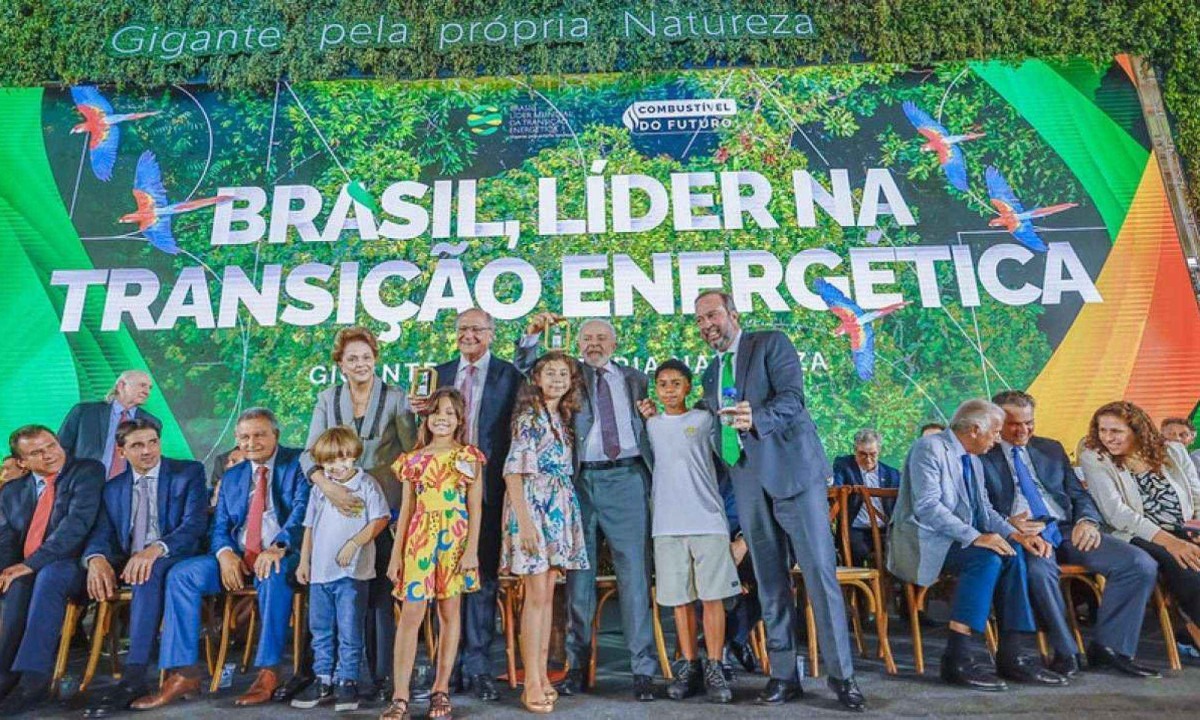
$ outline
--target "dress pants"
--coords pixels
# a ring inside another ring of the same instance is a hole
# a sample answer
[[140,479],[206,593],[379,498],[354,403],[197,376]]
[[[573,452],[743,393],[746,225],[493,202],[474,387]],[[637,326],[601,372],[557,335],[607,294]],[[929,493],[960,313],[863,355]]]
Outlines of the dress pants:
[[633,466],[599,470],[583,469],[577,477],[575,485],[579,502],[589,565],[589,569],[568,571],[567,576],[569,616],[566,652],[571,668],[586,668],[590,657],[593,619],[597,608],[596,581],[598,561],[597,530],[603,533],[611,552],[617,580],[622,629],[629,652],[633,674],[652,676],[659,670],[653,635],[650,594],[650,562],[648,476],[641,463]]
[[1080,551],[1070,542],[1071,527],[1062,525],[1064,541],[1059,545],[1055,558],[1026,557],[1030,599],[1040,624],[1046,631],[1051,645],[1057,653],[1065,656],[1079,652],[1066,614],[1075,610],[1066,606],[1060,584],[1059,563],[1082,565],[1090,571],[1104,576],[1106,583],[1098,613],[1094,636],[1095,642],[1126,656],[1135,656],[1146,606],[1155,584],[1158,570],[1157,564],[1150,555],[1131,544],[1102,533],[1100,546],[1086,553]]
[[1017,554],[1004,557],[991,550],[975,546],[963,547],[956,542],[949,550],[944,561],[943,572],[957,577],[951,612],[951,620],[965,625],[975,632],[983,632],[994,604],[1000,632],[1004,634],[1014,632],[1031,633],[1036,631],[1027,585],[1026,556],[1023,546],[1012,544]]
[[130,645],[126,664],[134,666],[147,666],[157,643],[165,604],[167,579],[172,568],[188,558],[168,556],[155,560],[148,580],[140,585],[132,586],[132,596],[130,606]]
[[[198,663],[201,623],[201,606],[203,598],[223,592],[218,562],[214,555],[206,554],[179,562],[168,574],[159,666],[166,670],[190,666]],[[259,615],[259,637],[254,665],[260,668],[271,667],[280,664],[290,635],[288,626],[294,590],[289,583],[298,561],[298,553],[290,552],[283,557],[280,570],[272,573],[265,579],[252,578],[256,590]]]
[[[392,677],[393,648],[396,634],[395,603],[392,593],[394,586],[387,576],[387,567],[390,561],[394,538],[390,532],[383,532],[375,539],[376,577],[367,582],[366,610],[364,620],[365,673],[359,673],[365,678],[368,674],[375,686],[384,686]],[[305,651],[306,658],[310,657],[310,651]],[[311,659],[307,666],[311,668]]]
[[[11,662],[11,673],[33,672],[49,675],[53,671],[67,603],[71,599],[84,600],[86,588],[86,574],[77,557],[50,563],[34,574],[20,579],[11,586],[4,599],[0,629],[5,636],[0,645],[9,652],[10,631],[17,630],[12,637],[19,646],[11,646],[16,656]],[[10,599],[13,612],[10,620]],[[16,625],[23,620],[23,629]]]
[[741,528],[748,545],[754,568],[773,677],[798,683],[796,657],[796,605],[792,589],[790,556],[794,555],[803,575],[807,595],[816,619],[819,648],[832,678],[845,679],[852,677],[854,672],[843,594],[836,577],[836,560],[832,533],[829,525],[826,489],[823,485],[807,489],[792,497],[775,499],[767,494],[756,477],[746,472],[740,464],[730,469]]
[[1157,564],[1165,585],[1186,615],[1195,622],[1200,622],[1200,572],[1181,566],[1167,550],[1159,545],[1134,537],[1130,542],[1153,557]]
[[479,572],[480,586],[478,591],[466,594],[462,602],[463,624],[461,663],[462,674],[465,678],[493,674],[491,662],[491,650],[496,631],[496,601],[498,590],[498,573],[502,535],[502,519],[503,495],[493,502],[484,501],[481,521],[479,549]]

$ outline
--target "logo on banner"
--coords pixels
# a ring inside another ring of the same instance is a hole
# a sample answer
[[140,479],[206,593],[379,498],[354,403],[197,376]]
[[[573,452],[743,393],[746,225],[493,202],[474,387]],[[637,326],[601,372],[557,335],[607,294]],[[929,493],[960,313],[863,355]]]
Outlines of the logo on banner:
[[679,99],[635,102],[626,109],[622,116],[622,124],[633,133],[668,134],[672,133],[709,132],[733,126],[731,118],[738,112],[735,100],[723,98],[705,99]]

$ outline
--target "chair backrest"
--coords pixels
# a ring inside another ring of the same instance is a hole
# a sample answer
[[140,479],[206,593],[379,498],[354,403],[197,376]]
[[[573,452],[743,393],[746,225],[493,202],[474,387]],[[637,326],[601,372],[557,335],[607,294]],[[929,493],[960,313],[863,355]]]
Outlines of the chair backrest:
[[847,566],[851,564],[850,537],[849,533],[850,519],[848,515],[847,501],[853,488],[848,486],[838,486],[828,488],[827,495],[829,506],[829,519],[831,530],[834,534],[838,565]]
[[846,488],[861,496],[863,506],[867,511],[876,567],[881,570],[886,569],[883,536],[880,526],[886,527],[890,519],[873,501],[877,499],[894,502],[898,497],[898,489],[890,488],[875,488],[863,486],[853,486]]

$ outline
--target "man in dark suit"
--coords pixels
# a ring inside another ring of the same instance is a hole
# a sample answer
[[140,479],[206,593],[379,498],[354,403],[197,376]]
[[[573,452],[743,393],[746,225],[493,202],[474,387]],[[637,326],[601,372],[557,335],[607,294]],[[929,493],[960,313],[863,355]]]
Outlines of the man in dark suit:
[[[578,364],[585,384],[580,410],[574,416],[575,487],[580,506],[588,557],[592,559],[590,569],[567,572],[568,618],[567,656],[571,669],[558,691],[569,695],[584,690],[584,672],[590,657],[592,626],[596,611],[597,531],[602,532],[612,555],[617,580],[623,633],[631,658],[635,699],[642,701],[654,700],[653,677],[658,667],[653,635],[650,594],[650,524],[649,487],[653,458],[638,402],[648,397],[649,378],[640,371],[611,361],[617,345],[616,331],[608,320],[592,319],[579,326],[578,347],[584,362]],[[526,373],[537,358],[539,336],[562,318],[546,313],[533,317],[518,347],[514,364]]]
[[694,304],[697,324],[705,342],[718,353],[703,377],[704,403],[723,420],[714,426],[714,443],[732,480],[741,526],[750,547],[770,650],[772,677],[757,699],[760,704],[780,704],[802,695],[796,660],[795,613],[788,546],[802,572],[816,619],[821,652],[829,668],[829,684],[845,707],[861,711],[866,705],[855,679],[842,592],[836,578],[836,559],[827,514],[826,480],[833,473],[805,404],[802,372],[793,343],[780,332],[742,332],[731,295],[711,290],[699,296]]
[[[872,429],[861,429],[854,436],[854,455],[839,456],[833,463],[834,486],[862,486],[873,488],[895,489],[899,487],[900,471],[879,461],[882,441],[878,432]],[[847,502],[847,512],[851,525],[849,534],[852,565],[859,566],[870,556],[872,549],[871,518],[861,496],[856,494],[850,496]],[[880,526],[881,532],[886,533],[886,524],[892,513],[894,501],[875,498],[873,503],[877,511],[876,521]]]
[[992,505],[1022,532],[1038,534],[1056,549],[1050,557],[1026,556],[1030,600],[1040,622],[1046,630],[1055,653],[1050,669],[1069,677],[1081,669],[1076,655],[1077,647],[1067,619],[1067,609],[1060,587],[1059,562],[1080,565],[1105,577],[1106,583],[1089,654],[1094,667],[1111,669],[1134,677],[1158,677],[1160,673],[1134,661],[1145,609],[1157,579],[1157,562],[1141,549],[1101,531],[1103,519],[1091,496],[1079,481],[1060,442],[1034,435],[1035,400],[1025,392],[1011,390],[998,393],[992,400],[1004,410],[1005,418],[998,444],[982,457],[988,495]]
[[295,568],[298,562],[310,485],[302,472],[299,460],[300,450],[278,445],[279,429],[274,414],[264,408],[252,408],[239,415],[235,436],[247,460],[225,473],[211,530],[210,553],[185,560],[173,568],[168,578],[159,665],[169,673],[159,691],[136,700],[131,707],[140,710],[152,709],[199,693],[203,670],[196,667],[201,626],[201,605],[203,597],[244,588],[246,575],[252,575],[257,596],[259,631],[255,664],[259,671],[249,690],[234,701],[239,707],[267,703],[280,682],[278,668],[288,641]]
[[51,430],[43,426],[31,425],[14,430],[8,442],[12,454],[20,459],[27,474],[0,487],[0,577],[0,694],[8,695],[0,705],[0,714],[13,714],[27,710],[48,697],[50,680],[68,599],[83,595],[84,574],[79,557],[98,513],[105,468],[95,460],[69,458]]
[[[460,355],[436,367],[439,387],[455,387],[464,395],[468,418],[468,438],[486,457],[483,511],[480,529],[479,555],[480,589],[467,595],[463,603],[463,625],[461,671],[466,683],[482,701],[493,701],[499,697],[491,663],[491,650],[496,624],[496,605],[505,483],[502,472],[512,439],[511,417],[517,392],[526,379],[512,364],[493,355],[490,348],[494,338],[494,319],[482,309],[472,308],[459,314],[456,320],[457,345]],[[422,399],[412,399],[414,411],[424,414],[427,409]]]
[[145,419],[161,427],[161,421],[140,407],[147,401],[153,385],[147,373],[137,370],[126,370],[121,374],[103,402],[81,402],[72,407],[63,422],[58,435],[59,442],[70,457],[78,459],[88,458],[104,463],[106,478],[110,479],[125,470],[125,460],[117,451],[115,440],[116,429],[121,422],[137,418]]
[[85,717],[102,718],[125,709],[135,700],[150,691],[146,680],[149,661],[156,644],[165,600],[165,589],[169,571],[180,561],[200,554],[208,524],[208,506],[204,482],[204,467],[198,462],[163,458],[158,427],[144,419],[133,419],[117,427],[117,447],[128,463],[127,469],[104,486],[102,507],[84,552],[89,597],[97,601],[114,598],[122,582],[133,588],[130,610],[130,645],[120,682],[85,710]]

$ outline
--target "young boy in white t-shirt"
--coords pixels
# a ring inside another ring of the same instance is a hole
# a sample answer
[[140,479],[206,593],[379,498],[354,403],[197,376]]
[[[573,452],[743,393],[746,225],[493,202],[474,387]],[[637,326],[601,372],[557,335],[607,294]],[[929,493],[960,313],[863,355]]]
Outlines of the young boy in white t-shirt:
[[360,437],[348,427],[338,426],[327,430],[319,436],[309,452],[327,477],[342,485],[362,502],[363,509],[358,516],[347,516],[338,511],[317,487],[312,488],[304,522],[305,530],[296,578],[300,583],[309,584],[309,622],[314,660],[312,669],[318,680],[290,702],[293,707],[305,709],[332,702],[336,711],[357,710],[357,683],[363,650],[363,631],[369,580],[375,577],[374,538],[385,530],[390,519],[390,509],[385,496],[375,480],[355,464],[364,450]]
[[[693,377],[689,367],[674,358],[657,367],[654,387],[665,412],[658,415],[652,401],[645,400],[638,407],[647,418],[646,427],[654,451],[652,532],[655,558],[657,603],[673,609],[683,661],[667,691],[669,697],[678,701],[705,691],[710,702],[729,703],[733,696],[720,664],[725,641],[725,599],[740,594],[741,587],[730,549],[728,526],[714,462],[713,415],[703,410],[688,410],[687,401]],[[698,599],[703,605],[703,626],[707,658],[702,664],[699,656],[695,604]]]

